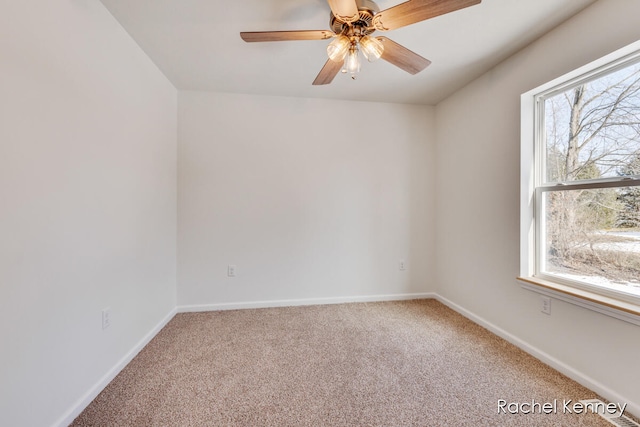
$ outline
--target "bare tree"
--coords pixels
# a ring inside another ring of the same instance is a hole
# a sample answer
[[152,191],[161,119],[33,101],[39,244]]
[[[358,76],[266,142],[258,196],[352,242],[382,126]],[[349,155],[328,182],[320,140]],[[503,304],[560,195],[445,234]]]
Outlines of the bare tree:
[[[547,181],[565,182],[599,178],[634,173],[631,169],[625,167],[640,150],[640,65],[637,64],[580,85],[545,100],[546,156]],[[573,264],[588,262],[600,264],[603,260],[593,246],[603,237],[599,231],[619,224],[619,216],[625,205],[617,189],[551,191],[547,195],[546,224],[549,261],[557,267],[569,267]]]
[[[616,73],[595,81],[584,84],[547,100],[547,120],[554,129],[552,135],[547,134],[549,147],[562,155],[564,160],[562,171],[557,171],[561,181],[569,181],[592,178],[590,173],[585,173],[585,169],[592,169],[596,165],[602,177],[608,175],[626,163],[637,150],[640,139],[640,65],[636,69],[621,75]],[[561,121],[566,121],[568,125],[561,125]]]

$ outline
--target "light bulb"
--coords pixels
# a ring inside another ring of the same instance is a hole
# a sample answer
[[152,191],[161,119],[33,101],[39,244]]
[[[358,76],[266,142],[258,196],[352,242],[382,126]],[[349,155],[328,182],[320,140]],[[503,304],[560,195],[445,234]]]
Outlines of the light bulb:
[[360,71],[360,63],[358,55],[358,51],[357,47],[352,46],[349,50],[344,66],[346,71],[353,75],[352,76]]
[[343,61],[348,52],[351,45],[350,39],[344,35],[340,35],[328,45],[327,50],[328,55],[331,60],[335,62]]
[[360,41],[360,46],[361,44],[363,54],[370,63],[380,58],[384,50],[384,46],[382,42],[376,38],[368,36],[364,36]]

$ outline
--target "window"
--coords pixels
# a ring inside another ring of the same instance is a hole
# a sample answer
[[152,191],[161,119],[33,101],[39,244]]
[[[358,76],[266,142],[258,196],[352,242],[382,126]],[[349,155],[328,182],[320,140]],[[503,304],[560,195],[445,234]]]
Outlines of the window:
[[522,95],[522,191],[521,212],[522,242],[521,273],[524,281],[640,314],[640,41],[582,68]]

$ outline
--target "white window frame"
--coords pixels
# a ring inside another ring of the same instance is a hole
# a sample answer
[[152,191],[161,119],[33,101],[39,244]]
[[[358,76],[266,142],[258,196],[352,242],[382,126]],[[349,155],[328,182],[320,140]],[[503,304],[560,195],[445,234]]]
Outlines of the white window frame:
[[541,256],[537,256],[537,242],[541,242],[544,231],[541,226],[542,222],[535,219],[542,216],[542,203],[535,201],[542,200],[543,192],[560,190],[609,188],[622,185],[627,186],[640,185],[640,179],[634,177],[608,178],[544,186],[542,175],[543,171],[544,125],[544,100],[583,82],[592,80],[640,60],[640,41],[638,41],[521,95],[521,163],[520,240],[520,275],[518,279],[524,288],[594,310],[633,323],[640,325],[640,298],[582,282],[566,279],[543,273]]

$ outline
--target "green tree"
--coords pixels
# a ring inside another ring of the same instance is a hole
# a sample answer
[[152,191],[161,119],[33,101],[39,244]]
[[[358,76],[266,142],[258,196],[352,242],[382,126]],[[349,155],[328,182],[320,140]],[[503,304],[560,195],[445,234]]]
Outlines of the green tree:
[[[620,191],[618,196],[618,200],[621,205],[621,208],[617,216],[616,222],[616,226],[624,228],[640,228],[640,187],[628,187]],[[640,176],[640,151],[621,169],[621,175],[626,176]]]

